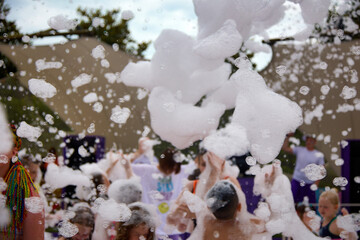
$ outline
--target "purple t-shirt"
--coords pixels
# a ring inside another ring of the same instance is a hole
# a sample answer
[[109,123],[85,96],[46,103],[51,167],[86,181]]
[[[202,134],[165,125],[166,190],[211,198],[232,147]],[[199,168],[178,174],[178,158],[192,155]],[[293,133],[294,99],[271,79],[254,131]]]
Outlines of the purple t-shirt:
[[296,162],[295,169],[293,175],[293,179],[297,180],[298,182],[303,181],[307,184],[311,184],[314,182],[307,178],[304,171],[303,170],[307,165],[311,164],[324,165],[324,155],[320,151],[316,150],[309,151],[306,147],[302,147],[298,146],[300,147],[295,147],[293,148],[293,152],[296,156]]

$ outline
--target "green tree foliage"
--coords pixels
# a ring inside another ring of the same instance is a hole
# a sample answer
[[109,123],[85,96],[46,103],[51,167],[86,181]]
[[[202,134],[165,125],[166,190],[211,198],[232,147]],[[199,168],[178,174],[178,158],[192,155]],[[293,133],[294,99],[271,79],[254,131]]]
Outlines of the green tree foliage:
[[1,42],[6,43],[20,43],[21,41],[21,39],[11,39],[10,37],[15,35],[19,35],[19,30],[16,25],[15,21],[8,21],[6,18],[10,11],[10,9],[5,3],[4,5],[4,0],[1,0],[0,3],[0,36],[1,36],[5,37],[1,39]]
[[333,42],[337,40],[345,41],[344,40],[360,39],[360,33],[359,29],[360,23],[360,0],[351,0],[346,2],[346,4],[342,3],[340,6],[339,2],[336,2],[331,10],[329,10],[328,15],[325,26],[321,27],[318,25],[315,26],[315,30],[314,32],[315,36],[324,42]]
[[[56,130],[71,131],[68,125],[44,103],[38,98],[32,94],[30,92],[26,87],[22,86],[16,78],[11,77],[7,77],[0,79],[0,101],[5,107],[7,113],[8,121],[18,127],[23,120],[30,125],[35,126],[39,126],[44,130],[37,142],[23,141],[23,148],[27,148],[28,152],[37,153],[46,153],[48,149],[59,146],[63,141],[57,134]],[[47,122],[45,116],[49,116],[49,115],[53,117],[53,123],[51,124]]]
[[111,45],[117,44],[120,49],[126,52],[140,57],[144,57],[143,55],[144,51],[149,47],[150,42],[144,42],[138,43],[131,37],[129,28],[128,26],[129,20],[122,19],[118,20],[118,16],[121,11],[117,9],[113,10],[109,10],[104,13],[102,13],[101,9],[83,9],[79,7],[76,11],[80,14],[81,18],[76,30],[88,30],[88,34],[96,36],[103,41]]
[[[0,0],[0,36],[4,37],[0,40],[0,42],[5,43],[12,44],[21,43],[21,38],[19,39],[12,39],[11,36],[18,35],[19,33],[18,27],[17,27],[15,22],[13,21],[8,21],[6,18],[10,11],[10,9],[5,3],[4,5],[4,0]],[[16,67],[7,57],[0,53],[0,78],[7,76],[10,72],[14,73],[17,71]]]
[[[23,140],[23,148],[27,148],[28,152],[37,153],[46,153],[51,147],[57,147],[64,141],[56,136],[56,130],[71,131],[68,125],[41,100],[32,94],[30,92],[27,88],[23,86],[15,76],[17,68],[6,56],[0,53],[0,101],[4,106],[7,113],[7,117],[9,122],[19,127],[20,122],[24,121],[33,126],[39,126],[43,129],[43,133],[36,143]],[[14,21],[8,21],[6,18],[10,10],[4,3],[4,1],[0,1],[0,32],[3,37],[0,41],[7,44],[18,44],[22,43],[22,39],[13,36],[19,36],[20,33]],[[53,124],[49,124],[44,118],[48,115],[53,117]]]

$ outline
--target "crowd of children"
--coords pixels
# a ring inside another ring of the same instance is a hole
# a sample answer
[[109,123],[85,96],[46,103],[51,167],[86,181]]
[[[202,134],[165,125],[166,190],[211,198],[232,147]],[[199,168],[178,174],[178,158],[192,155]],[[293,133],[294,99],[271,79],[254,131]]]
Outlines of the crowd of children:
[[[256,190],[263,198],[254,214],[248,212],[245,195],[237,179],[238,169],[211,152],[202,151],[191,164],[182,164],[186,158],[176,149],[167,149],[159,157],[146,161],[145,151],[153,151],[146,144],[147,138],[139,140],[139,148],[135,154],[124,154],[119,151],[111,151],[102,162],[82,167],[80,172],[90,180],[79,184],[74,182],[76,189],[72,199],[63,198],[60,204],[49,204],[48,190],[42,185],[40,167],[31,155],[17,156],[21,146],[21,140],[16,134],[16,130],[13,126],[14,147],[9,153],[0,153],[5,161],[1,161],[0,175],[6,187],[1,196],[10,212],[8,222],[0,221],[1,239],[74,239],[78,240],[93,239],[139,239],[143,240],[166,239],[271,239],[274,234],[282,233],[295,239],[305,239],[291,231],[291,226],[302,224],[300,228],[304,236],[323,237],[353,239],[357,239],[356,232],[346,230],[337,224],[340,204],[337,192],[333,189],[323,192],[319,199],[318,213],[321,217],[321,222],[315,223],[317,214],[307,206],[299,204],[295,207],[291,192],[290,182],[282,173],[278,161],[261,169],[255,180]],[[277,221],[287,225],[289,229],[281,229]],[[347,209],[342,209],[341,214],[348,215]],[[56,196],[61,199],[63,192]],[[142,159],[136,163],[140,156]],[[282,205],[279,209],[279,201]]]

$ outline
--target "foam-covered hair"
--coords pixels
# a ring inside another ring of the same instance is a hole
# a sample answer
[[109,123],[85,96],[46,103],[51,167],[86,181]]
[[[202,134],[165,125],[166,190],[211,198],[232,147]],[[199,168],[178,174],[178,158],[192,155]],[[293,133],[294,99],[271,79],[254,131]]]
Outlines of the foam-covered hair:
[[238,207],[239,203],[238,195],[234,186],[228,181],[224,180],[218,182],[210,189],[206,195],[206,199],[207,205],[210,210],[217,219],[225,220],[233,218]]
[[142,197],[142,187],[140,183],[137,180],[133,179],[121,179],[114,181],[109,187],[108,192],[108,196],[116,201],[116,202],[128,204],[141,201]]

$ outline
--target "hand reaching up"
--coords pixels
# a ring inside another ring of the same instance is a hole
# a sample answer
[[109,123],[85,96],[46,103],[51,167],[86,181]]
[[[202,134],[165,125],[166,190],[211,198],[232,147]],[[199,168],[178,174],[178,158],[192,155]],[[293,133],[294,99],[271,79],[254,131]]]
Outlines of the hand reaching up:
[[215,154],[211,152],[209,152],[205,154],[204,158],[208,160],[208,165],[214,170],[219,173],[222,172],[223,169],[225,164],[225,160],[219,157]]

